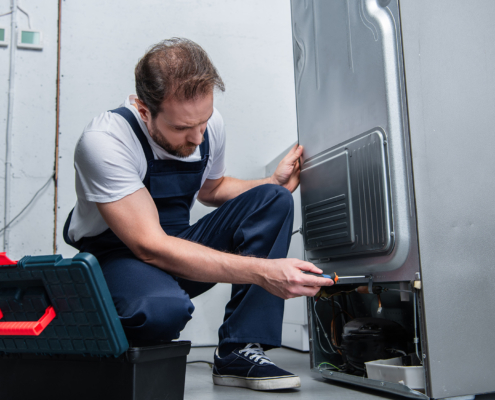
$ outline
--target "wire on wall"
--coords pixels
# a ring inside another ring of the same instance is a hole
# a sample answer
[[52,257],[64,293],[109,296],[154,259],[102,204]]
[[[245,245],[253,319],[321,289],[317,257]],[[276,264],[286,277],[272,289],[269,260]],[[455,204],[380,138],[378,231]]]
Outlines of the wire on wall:
[[17,9],[23,13],[24,14],[25,14],[28,20],[28,25],[29,29],[33,29],[31,27],[30,17],[29,14],[18,5],[17,4]]
[[52,175],[43,186],[39,189],[38,190],[27,204],[14,218],[1,229],[0,228],[0,233],[4,232],[7,228],[8,229],[11,224],[24,213],[24,212],[34,201],[37,197],[39,193],[40,193],[47,187],[54,177],[56,175]]
[[[28,20],[28,25],[29,29],[33,29],[31,27],[30,17],[28,12],[27,12],[23,9],[17,4],[17,9],[20,11],[24,14],[25,14]],[[12,9],[11,11],[1,14],[0,13],[0,17],[9,15],[13,13]]]
[[58,200],[58,183],[59,161],[59,135],[60,95],[60,78],[61,74],[60,70],[61,56],[61,28],[62,6],[62,0],[59,0],[58,7],[58,39],[57,62],[57,70],[56,93],[56,110],[55,133],[55,145],[54,180],[54,220],[53,243],[53,254],[57,254],[57,232]]
[[3,251],[9,251],[9,229],[14,222],[31,206],[38,196],[50,183],[55,178],[55,174],[51,175],[44,185],[36,191],[34,195],[19,213],[14,218],[10,219],[11,175],[12,166],[11,159],[11,148],[13,132],[14,85],[15,81],[16,37],[14,33],[17,29],[17,10],[26,15],[28,22],[29,29],[31,29],[31,22],[29,13],[19,6],[18,0],[11,0],[11,11],[0,15],[0,16],[11,15],[11,32],[10,63],[8,96],[7,117],[7,123],[5,145],[5,178],[4,201],[4,225],[0,232],[3,236]]
[[[10,219],[10,197],[11,175],[11,147],[12,135],[13,113],[14,100],[15,56],[16,49],[15,40],[15,35],[11,34],[10,58],[9,81],[7,115],[5,147],[5,165],[4,198],[4,226],[3,230],[4,234],[3,243],[3,251],[7,252],[9,244],[9,232],[8,228]],[[11,32],[16,32],[17,8],[17,0],[11,0]]]

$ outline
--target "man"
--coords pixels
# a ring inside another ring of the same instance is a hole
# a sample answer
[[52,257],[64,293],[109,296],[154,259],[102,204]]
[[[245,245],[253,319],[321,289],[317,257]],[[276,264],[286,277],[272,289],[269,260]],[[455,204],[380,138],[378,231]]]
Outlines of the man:
[[[296,145],[282,161],[271,178],[246,181],[225,177],[224,149],[225,136],[222,118],[213,105],[214,89],[224,90],[223,82],[203,49],[192,41],[175,38],[160,43],[151,48],[139,62],[135,70],[137,96],[129,96],[121,107],[96,117],[85,129],[76,147],[75,158],[77,202],[66,223],[64,237],[68,243],[97,257],[102,268],[124,329],[129,339],[152,340],[170,340],[178,338],[194,309],[191,299],[221,282],[232,283],[232,297],[226,307],[224,322],[219,330],[219,346],[215,352],[213,378],[215,384],[246,387],[261,390],[300,387],[299,377],[279,368],[264,355],[264,350],[280,346],[284,299],[302,295],[314,296],[321,286],[333,285],[332,280],[306,275],[301,271],[322,272],[312,264],[294,259],[286,259],[292,229],[293,207],[291,192],[299,185],[299,159],[303,149]],[[189,226],[189,212],[196,198],[205,205],[220,207],[193,225]]]

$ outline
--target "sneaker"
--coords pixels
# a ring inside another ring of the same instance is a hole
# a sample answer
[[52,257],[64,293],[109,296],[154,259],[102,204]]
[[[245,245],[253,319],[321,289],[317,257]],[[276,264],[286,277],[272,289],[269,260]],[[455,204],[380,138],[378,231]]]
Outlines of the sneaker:
[[255,390],[267,391],[272,390],[297,388],[301,386],[299,377],[276,366],[265,354],[263,350],[258,343],[249,343],[242,349],[238,348],[228,355],[222,358],[219,357],[218,348],[215,350],[213,373],[213,382],[217,385],[243,387]]

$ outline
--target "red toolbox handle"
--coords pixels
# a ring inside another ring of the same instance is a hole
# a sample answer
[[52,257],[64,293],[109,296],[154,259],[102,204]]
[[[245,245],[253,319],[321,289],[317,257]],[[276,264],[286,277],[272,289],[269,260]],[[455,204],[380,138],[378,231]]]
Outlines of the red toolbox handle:
[[0,266],[7,265],[13,265],[17,264],[17,261],[14,261],[10,259],[10,258],[6,256],[6,252],[0,252]]
[[[51,305],[46,310],[44,315],[37,321],[22,321],[0,322],[0,335],[36,336],[40,335],[50,322],[54,319],[56,315],[55,311]],[[4,317],[0,309],[0,319]]]

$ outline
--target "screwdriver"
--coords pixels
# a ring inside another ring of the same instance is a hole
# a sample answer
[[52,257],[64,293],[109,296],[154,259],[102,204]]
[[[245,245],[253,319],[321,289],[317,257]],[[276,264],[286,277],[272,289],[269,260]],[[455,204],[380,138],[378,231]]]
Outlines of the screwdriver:
[[338,275],[334,272],[328,275],[329,274],[318,274],[310,272],[306,272],[302,271],[307,275],[310,275],[323,278],[332,279],[336,285],[339,279]]
[[[368,277],[364,275],[356,276],[342,276],[340,277],[334,272],[330,274],[318,274],[310,272],[303,272],[308,275],[312,275],[318,277],[328,278],[333,280],[335,284],[339,283],[341,284],[345,284],[347,280],[354,280],[358,279],[362,280],[367,278]],[[347,282],[350,283],[356,283],[354,282]]]

